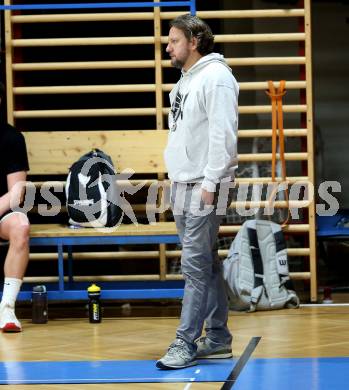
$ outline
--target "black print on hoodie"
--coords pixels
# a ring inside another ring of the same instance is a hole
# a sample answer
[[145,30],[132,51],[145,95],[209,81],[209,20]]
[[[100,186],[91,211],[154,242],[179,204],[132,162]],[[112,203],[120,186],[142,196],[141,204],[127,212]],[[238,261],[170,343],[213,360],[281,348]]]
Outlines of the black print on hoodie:
[[171,130],[174,131],[176,130],[176,123],[179,118],[182,120],[183,119],[183,115],[184,105],[189,93],[183,96],[180,92],[179,90],[176,95],[175,99],[172,105],[171,110],[174,125],[173,125]]

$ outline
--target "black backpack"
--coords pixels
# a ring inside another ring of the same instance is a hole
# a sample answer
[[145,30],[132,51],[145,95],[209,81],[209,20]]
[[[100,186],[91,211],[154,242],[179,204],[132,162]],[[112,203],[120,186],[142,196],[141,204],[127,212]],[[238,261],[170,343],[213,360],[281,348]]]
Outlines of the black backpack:
[[70,224],[85,227],[113,227],[121,223],[123,215],[123,211],[120,207],[120,196],[117,190],[115,170],[111,158],[99,149],[96,149],[84,155],[70,167],[66,185],[66,205]]

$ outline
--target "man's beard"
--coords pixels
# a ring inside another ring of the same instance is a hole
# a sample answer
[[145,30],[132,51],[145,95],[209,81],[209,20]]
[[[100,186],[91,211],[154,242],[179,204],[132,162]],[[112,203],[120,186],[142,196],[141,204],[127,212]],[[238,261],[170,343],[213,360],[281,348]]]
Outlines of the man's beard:
[[188,50],[186,50],[182,52],[180,56],[182,58],[175,57],[171,58],[171,62],[172,66],[176,68],[181,70],[184,66],[188,59],[190,55],[190,51]]
[[171,65],[176,68],[178,69],[182,69],[184,65],[183,61],[177,60],[179,59],[172,58],[171,61]]

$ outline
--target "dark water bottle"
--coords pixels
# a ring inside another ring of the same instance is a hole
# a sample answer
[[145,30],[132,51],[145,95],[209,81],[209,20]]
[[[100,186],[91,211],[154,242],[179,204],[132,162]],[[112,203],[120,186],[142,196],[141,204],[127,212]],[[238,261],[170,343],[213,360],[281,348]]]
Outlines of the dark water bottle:
[[100,323],[102,318],[101,308],[100,297],[101,290],[99,286],[92,284],[92,285],[88,287],[88,300],[89,318],[89,322],[92,323]]
[[36,324],[42,324],[47,323],[48,319],[48,307],[47,294],[46,287],[43,285],[40,285],[33,287],[32,294],[32,322]]

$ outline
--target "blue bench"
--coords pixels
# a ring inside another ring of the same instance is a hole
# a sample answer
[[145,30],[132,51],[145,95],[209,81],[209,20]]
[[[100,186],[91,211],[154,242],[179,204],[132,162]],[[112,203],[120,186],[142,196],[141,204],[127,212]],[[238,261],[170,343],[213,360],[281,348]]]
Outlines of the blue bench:
[[336,215],[332,216],[317,216],[317,237],[321,238],[340,237],[346,238],[349,237],[349,210],[344,209],[339,211]]
[[[96,229],[88,228],[72,229],[63,225],[53,224],[31,225],[30,247],[55,247],[58,255],[58,283],[47,283],[49,300],[81,300],[87,297],[86,290],[88,283],[74,281],[73,268],[73,248],[77,246],[93,245],[95,246],[112,245],[179,244],[179,240],[174,222],[160,222],[153,225],[122,225],[114,229],[103,229],[103,233]],[[183,297],[183,281],[164,281],[113,282],[101,282],[102,291],[101,298],[106,299],[179,299]],[[31,284],[26,283],[19,295],[19,300],[27,300],[31,298]],[[64,252],[68,253],[67,271],[64,268]]]
[[329,266],[330,262],[328,258],[327,247],[326,243],[330,241],[342,242],[349,240],[349,210],[343,209],[333,216],[317,216],[317,232],[316,232],[318,240],[320,252],[323,258]]

